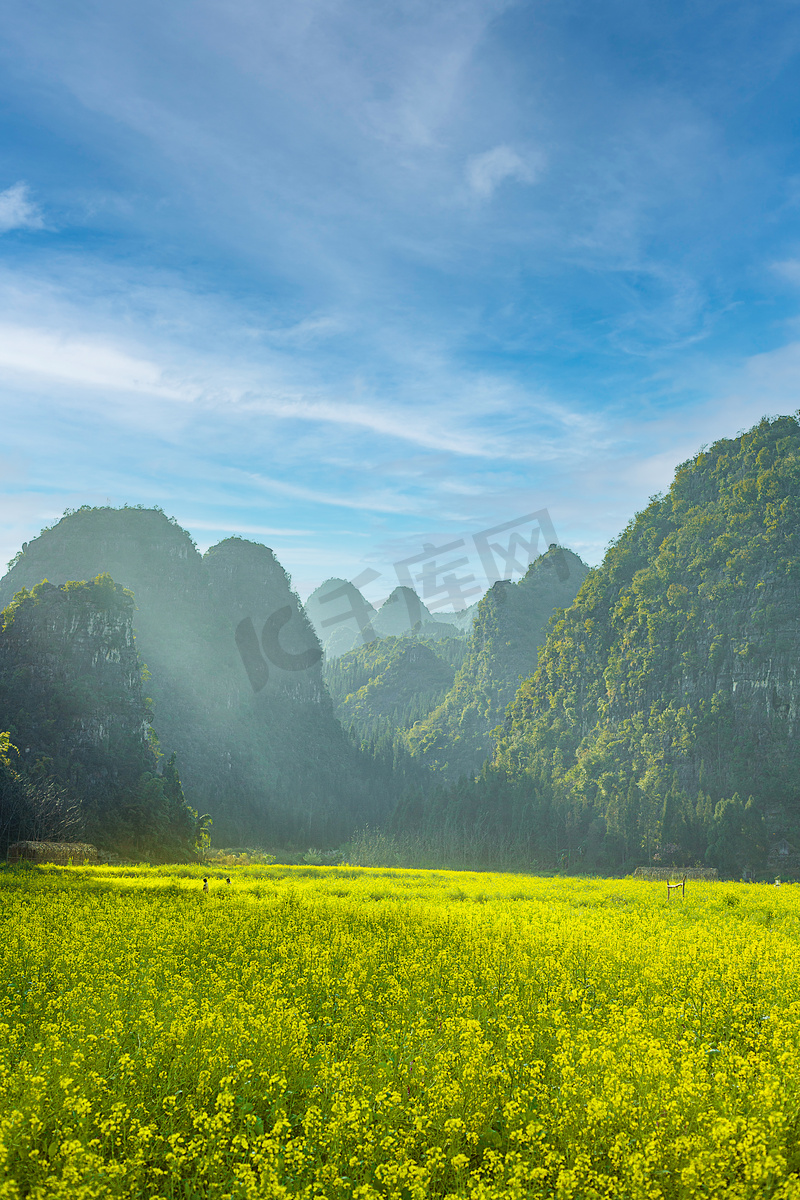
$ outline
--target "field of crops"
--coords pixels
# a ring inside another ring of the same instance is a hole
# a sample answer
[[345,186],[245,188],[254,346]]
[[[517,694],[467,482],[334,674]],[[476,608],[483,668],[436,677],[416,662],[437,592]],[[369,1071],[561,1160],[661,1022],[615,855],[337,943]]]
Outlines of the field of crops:
[[0,872],[0,1198],[35,1197],[334,1197],[338,1198],[515,1197],[800,1197],[800,888],[688,883],[685,901],[667,900],[665,884],[349,868],[252,867],[213,872],[206,897],[199,868],[56,868]]

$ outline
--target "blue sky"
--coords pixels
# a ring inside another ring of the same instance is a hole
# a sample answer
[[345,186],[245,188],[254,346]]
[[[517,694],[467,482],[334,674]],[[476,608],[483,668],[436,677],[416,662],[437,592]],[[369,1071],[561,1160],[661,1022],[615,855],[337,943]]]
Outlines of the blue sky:
[[796,3],[572,3],[465,0],[371,4],[346,0],[117,0],[6,0],[0,51],[0,555],[4,562],[45,523],[79,503],[158,503],[204,547],[235,531],[272,545],[303,595],[328,575],[380,571],[367,593],[378,599],[393,585],[393,561],[545,507],[561,539],[591,563],[651,494],[668,486],[674,467],[702,445],[800,405],[800,6]]

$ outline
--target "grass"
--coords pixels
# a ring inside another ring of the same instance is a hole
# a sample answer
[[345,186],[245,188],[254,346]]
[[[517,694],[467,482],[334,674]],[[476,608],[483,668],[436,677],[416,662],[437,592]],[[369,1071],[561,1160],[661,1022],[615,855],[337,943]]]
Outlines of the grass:
[[482,1200],[530,1197],[800,1197],[800,887],[688,884],[686,901],[667,900],[664,884],[390,869],[256,866],[218,869],[186,868],[44,868],[0,871],[0,1200],[60,1197],[280,1198],[289,1196],[401,1200],[464,1196]]

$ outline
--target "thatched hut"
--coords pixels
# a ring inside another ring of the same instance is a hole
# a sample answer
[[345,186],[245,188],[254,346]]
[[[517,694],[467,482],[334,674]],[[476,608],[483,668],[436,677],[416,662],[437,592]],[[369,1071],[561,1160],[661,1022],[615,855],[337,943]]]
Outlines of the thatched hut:
[[75,865],[97,863],[99,859],[98,850],[94,845],[81,843],[26,841],[11,844],[8,849],[8,860],[10,864],[25,862],[35,864]]

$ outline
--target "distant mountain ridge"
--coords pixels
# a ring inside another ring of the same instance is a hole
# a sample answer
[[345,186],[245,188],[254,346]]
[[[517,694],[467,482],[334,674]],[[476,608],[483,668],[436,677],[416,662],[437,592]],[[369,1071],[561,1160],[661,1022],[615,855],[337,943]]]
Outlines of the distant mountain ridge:
[[377,613],[373,605],[368,601],[354,584],[341,578],[331,578],[319,585],[308,597],[305,603],[305,611],[327,656],[333,659],[357,646],[368,644],[377,637],[373,624]]
[[413,633],[421,637],[436,639],[458,637],[460,632],[453,623],[440,619],[439,615],[432,614],[413,589],[405,586],[397,586],[387,598],[372,621],[373,628],[378,635],[386,637],[395,636],[403,637]]
[[413,589],[405,586],[397,586],[377,610],[352,583],[336,577],[324,582],[310,594],[305,604],[305,609],[328,659],[332,660],[382,637],[402,637],[413,633],[426,639],[435,639],[463,636],[466,618],[463,613],[432,614]]
[[521,679],[535,669],[540,646],[544,643],[548,622],[556,610],[571,605],[589,570],[575,553],[554,545],[531,564],[519,583],[500,581],[494,584],[478,604],[464,662],[443,702],[409,731],[405,739],[412,754],[449,778],[476,773],[492,749],[490,731],[503,720],[506,706],[513,700]]

